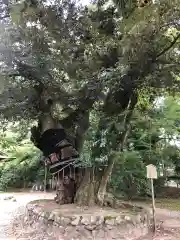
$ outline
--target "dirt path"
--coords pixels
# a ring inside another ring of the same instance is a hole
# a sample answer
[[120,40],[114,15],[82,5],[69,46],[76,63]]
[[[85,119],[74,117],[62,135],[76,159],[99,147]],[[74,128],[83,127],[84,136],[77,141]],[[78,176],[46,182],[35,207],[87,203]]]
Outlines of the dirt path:
[[[24,237],[18,237],[13,236],[13,232],[9,233],[9,227],[11,223],[15,216],[22,214],[24,210],[27,203],[33,200],[40,199],[52,199],[55,195],[50,193],[43,194],[45,193],[36,193],[24,192],[22,193],[18,193],[0,194],[0,240],[22,240],[37,239],[46,240],[44,239],[50,240],[51,238],[47,236],[40,237],[44,230],[37,228],[33,229],[33,239],[28,235],[19,234]],[[142,238],[137,240],[180,240],[180,212],[176,211],[172,211],[164,209],[156,209],[157,223],[157,232],[155,236],[150,235],[150,234]],[[9,200],[4,200],[4,198],[9,196],[13,196],[17,201]]]
[[148,235],[138,239],[139,240],[180,240],[180,212],[176,211],[169,211],[171,210],[157,208],[156,211],[156,218],[157,228],[156,233],[155,235],[149,234]]

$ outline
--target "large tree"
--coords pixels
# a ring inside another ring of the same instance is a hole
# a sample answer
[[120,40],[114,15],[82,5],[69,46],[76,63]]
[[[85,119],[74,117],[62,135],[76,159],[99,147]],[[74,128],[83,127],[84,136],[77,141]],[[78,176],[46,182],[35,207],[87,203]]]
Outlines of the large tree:
[[[85,136],[90,124],[90,114],[93,109],[99,112],[99,121],[91,155],[92,160],[102,157],[101,150],[107,153],[106,165],[101,172],[92,164],[86,169],[84,178],[76,194],[76,201],[80,204],[103,203],[108,180],[114,166],[117,152],[122,151],[129,131],[132,113],[138,101],[139,94],[147,93],[148,97],[152,98],[160,92],[170,90],[177,91],[179,83],[176,76],[180,73],[178,64],[179,56],[178,49],[180,36],[179,29],[179,0],[168,2],[162,0],[155,4],[148,1],[141,1],[130,6],[124,1],[114,1],[114,4],[106,4],[106,1],[99,1],[87,7],[82,7],[74,2],[65,0],[58,2],[51,3],[44,1],[27,1],[16,3],[5,1],[1,2],[1,42],[0,46],[1,58],[1,81],[2,85],[0,110],[3,117],[8,118],[36,119],[46,130],[47,126],[52,126],[58,121],[68,133],[76,139],[76,147],[81,153]],[[107,134],[107,141],[102,150],[103,134]],[[112,141],[112,133],[117,137]]]

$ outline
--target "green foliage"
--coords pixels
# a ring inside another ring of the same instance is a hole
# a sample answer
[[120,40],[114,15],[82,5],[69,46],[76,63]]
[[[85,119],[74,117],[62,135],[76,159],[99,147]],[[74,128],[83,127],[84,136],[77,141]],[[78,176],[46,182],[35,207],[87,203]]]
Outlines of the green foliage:
[[43,166],[41,162],[42,156],[40,152],[36,149],[29,139],[28,133],[28,129],[23,127],[27,126],[22,122],[18,123],[16,122],[15,124],[9,123],[6,127],[6,131],[1,131],[0,134],[1,134],[0,149],[3,149],[3,152],[7,154],[8,159],[2,160],[0,164],[0,189],[5,190],[9,188],[22,188],[27,187],[37,180],[44,180],[44,171]]
[[26,163],[28,162],[23,162],[20,164],[15,163],[17,162],[13,162],[6,164],[5,164],[0,176],[0,189],[2,190],[6,190],[9,188],[25,188],[29,187],[37,180],[43,180],[44,178],[44,174],[42,177],[42,171],[45,169],[42,169],[42,166],[37,155],[34,158],[34,160],[32,156],[28,159],[25,160],[32,163],[28,164]]
[[[123,193],[128,197],[132,197],[142,195],[150,194],[149,184],[146,178],[146,165],[151,164],[156,165],[159,174],[159,178],[155,183],[155,188],[157,192],[163,186],[166,179],[167,169],[170,168],[175,170],[179,174],[180,157],[179,144],[179,140],[178,136],[179,132],[179,111],[180,105],[178,98],[166,97],[160,106],[154,106],[154,104],[148,105],[146,112],[140,112],[136,109],[132,118],[131,125],[132,130],[129,136],[127,143],[126,150],[117,157],[117,164],[116,164],[112,175],[111,184],[115,191]],[[164,178],[160,176],[161,173],[165,174]]]
[[142,160],[142,155],[141,157],[140,152],[134,151],[125,151],[121,154],[120,158],[120,162],[119,160],[116,166],[112,175],[111,184],[113,188],[116,193],[122,193],[126,196],[131,198],[132,197],[139,195],[145,194],[146,188],[147,190],[148,184],[145,175],[146,174],[145,169],[145,164]]

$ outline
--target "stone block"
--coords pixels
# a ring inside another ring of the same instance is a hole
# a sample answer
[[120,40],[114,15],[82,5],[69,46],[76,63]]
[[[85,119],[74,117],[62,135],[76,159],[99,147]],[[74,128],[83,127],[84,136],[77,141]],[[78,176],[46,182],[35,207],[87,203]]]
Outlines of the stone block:
[[65,226],[69,225],[71,223],[71,219],[67,217],[60,217],[60,225]]
[[103,216],[98,216],[96,219],[96,225],[102,225],[104,222],[105,221]]
[[126,221],[131,221],[132,220],[130,216],[126,215],[124,217],[125,222]]
[[90,224],[90,217],[88,216],[84,216],[83,218],[82,216],[81,223],[82,224],[86,226]]
[[48,220],[50,221],[54,221],[55,219],[55,214],[53,212],[49,215]]
[[122,217],[120,216],[118,216],[118,218],[117,216],[115,220],[116,224],[120,225],[123,221]]
[[72,227],[73,226],[77,226],[78,225],[80,221],[80,217],[78,216],[72,221],[71,222]]
[[116,225],[116,222],[114,218],[110,219],[106,219],[105,221],[105,224],[108,225],[112,226]]
[[92,224],[96,224],[97,218],[97,216],[91,216],[90,219],[90,223]]
[[55,222],[59,225],[61,225],[61,217],[57,215],[54,215],[54,222]]

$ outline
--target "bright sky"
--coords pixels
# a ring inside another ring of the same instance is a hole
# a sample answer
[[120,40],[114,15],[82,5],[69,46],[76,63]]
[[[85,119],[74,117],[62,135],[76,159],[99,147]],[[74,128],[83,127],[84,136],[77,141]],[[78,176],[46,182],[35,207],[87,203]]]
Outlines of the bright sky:
[[90,0],[80,0],[80,1],[82,5],[86,5],[90,3]]

